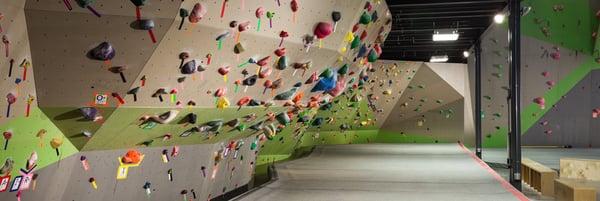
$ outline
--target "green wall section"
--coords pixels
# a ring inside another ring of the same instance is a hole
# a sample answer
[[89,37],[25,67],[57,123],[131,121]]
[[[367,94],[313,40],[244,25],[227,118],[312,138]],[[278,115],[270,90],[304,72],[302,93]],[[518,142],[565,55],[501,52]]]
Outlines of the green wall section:
[[[561,97],[565,95],[592,70],[596,69],[600,69],[600,64],[593,59],[590,59],[576,69],[569,73],[565,78],[561,80],[551,89],[546,92],[544,96],[547,106],[552,106],[560,101]],[[546,107],[545,109],[541,109],[537,104],[532,103],[522,108],[521,115],[521,132],[524,133],[536,123],[548,111],[553,107]],[[502,127],[494,133],[484,139],[483,144],[484,147],[505,147],[507,144],[507,138],[508,130],[506,127]]]
[[[18,117],[11,120],[4,124],[0,125],[0,133],[8,130],[12,131],[13,135],[9,142],[7,150],[1,150],[0,153],[1,164],[3,165],[6,158],[12,158],[15,162],[11,175],[14,177],[19,175],[18,171],[20,168],[24,168],[27,160],[34,151],[37,152],[38,158],[37,165],[38,163],[37,169],[40,169],[56,162],[78,152],[78,151],[74,145],[62,135],[61,131],[56,127],[48,117],[37,108],[32,108],[30,115],[30,117]],[[59,156],[56,155],[56,151],[50,146],[50,141],[54,138],[63,138],[63,144],[59,148]],[[37,133],[42,129],[46,129],[47,133],[42,139],[36,137]],[[2,147],[4,144],[4,139],[2,142]]]
[[[525,0],[521,4],[532,6],[532,11],[521,20],[522,35],[555,44],[560,47],[579,51],[586,55],[593,55],[594,57],[600,57],[600,49],[599,36],[595,40],[591,37],[593,32],[598,30],[598,19],[595,15],[595,11],[586,8],[590,8],[590,1],[586,0]],[[593,59],[590,59],[570,73],[564,78],[556,83],[555,87],[545,93],[544,97],[546,101],[546,105],[550,106],[555,104],[592,70],[600,68],[600,64]],[[533,103],[523,107],[521,112],[522,124],[521,132],[524,133],[536,123],[551,107],[541,110],[537,104]],[[494,133],[490,133],[483,141],[483,147],[507,147],[507,141],[508,127],[502,127]],[[561,11],[554,11],[554,6],[563,5],[565,8]],[[546,36],[543,31],[544,27],[548,29],[550,34]]]
[[[528,15],[522,18],[521,22],[522,34],[539,39],[566,48],[574,50],[578,50],[590,56],[594,46],[591,35],[594,30],[593,25],[595,23],[595,13],[591,12],[589,0],[524,0],[521,4],[531,6],[532,10]],[[562,6],[565,8],[561,11],[555,11],[554,6]],[[547,37],[543,30],[545,28],[550,31]]]
[[[94,134],[98,131],[103,124],[98,122],[95,122],[84,120],[79,109],[80,108],[68,107],[49,107],[51,108],[42,107],[41,109],[49,118],[73,144],[77,148],[80,150],[82,149],[89,139],[82,133],[85,131]],[[110,107],[99,107],[98,109],[105,120],[110,119],[110,117],[116,108]]]
[[[289,130],[284,130],[282,133],[278,134],[278,137],[271,141],[266,142],[260,152],[257,164],[262,164],[292,159],[296,151],[307,151],[317,145],[328,145],[351,144],[363,144],[375,142],[378,137],[379,130],[351,130],[343,132],[337,131],[308,131],[295,138],[294,138]],[[289,139],[281,141],[277,139],[280,138]],[[318,132],[318,138],[316,136]]]

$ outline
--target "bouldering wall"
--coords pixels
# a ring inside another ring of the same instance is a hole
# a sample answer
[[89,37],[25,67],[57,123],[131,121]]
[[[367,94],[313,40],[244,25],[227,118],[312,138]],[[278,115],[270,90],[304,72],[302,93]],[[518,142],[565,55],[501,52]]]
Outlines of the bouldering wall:
[[[119,167],[119,158],[128,151],[127,149],[89,152],[81,152],[64,159],[37,172],[38,176],[35,189],[31,189],[32,193],[25,192],[21,195],[23,200],[46,200],[50,201],[71,200],[169,200],[175,197],[205,200],[242,186],[249,182],[252,173],[258,147],[253,146],[255,136],[236,141],[240,146],[231,150],[227,149],[228,144],[214,144],[177,147],[177,153],[173,154],[173,147],[149,148],[136,149],[145,156],[138,167],[128,167],[127,178],[118,180],[114,179]],[[166,152],[167,162],[163,160],[163,152]],[[92,177],[95,181],[96,189],[90,181]]]
[[464,121],[465,121],[464,108],[465,100],[470,98],[466,92],[466,88],[465,80],[467,76],[465,64],[447,64],[423,63],[414,76],[400,97],[392,110],[394,111],[386,120],[380,130],[380,136],[378,136],[378,141],[385,142],[432,143],[439,142],[452,142],[461,141],[470,144],[473,142],[473,135],[466,135]]
[[[576,1],[538,1],[530,0],[522,3],[531,9],[522,19],[522,79],[522,92],[521,96],[523,145],[563,146],[576,144],[580,146],[589,146],[588,133],[584,132],[577,132],[578,129],[563,130],[562,128],[589,127],[586,121],[565,118],[552,122],[543,118],[548,111],[557,109],[557,104],[572,90],[576,90],[575,86],[593,70],[599,66],[592,54],[594,50],[594,33],[596,29],[598,20],[594,11],[588,9],[591,1],[582,0]],[[507,104],[508,86],[508,45],[506,24],[493,25],[482,35],[482,98],[484,147],[501,147],[506,146],[507,136],[507,121],[508,108]],[[474,73],[474,60],[469,59],[469,72]],[[529,129],[540,125],[544,128]],[[553,132],[557,128],[561,128],[561,132]],[[590,109],[587,118],[592,118]],[[564,113],[569,109],[561,109]]]
[[[16,177],[21,175],[19,169],[24,167],[27,161],[33,158],[38,169],[48,166],[77,152],[76,148],[62,135],[60,131],[52,122],[38,107],[35,86],[35,76],[33,72],[34,66],[31,62],[30,44],[24,11],[25,0],[12,1],[0,1],[3,6],[0,10],[0,33],[4,39],[4,46],[0,60],[0,92],[3,98],[0,104],[0,131],[3,135],[3,144],[0,154],[1,165],[0,170],[0,175],[3,179],[11,178],[10,182]],[[2,193],[1,197],[8,196]]]
[[[391,28],[391,18],[385,1],[278,1],[267,3],[258,0],[234,1],[211,0],[191,1],[83,1],[23,1],[4,3],[9,6],[0,8],[0,24],[10,43],[10,57],[14,56],[14,71],[11,77],[3,76],[1,89],[3,93],[13,93],[17,99],[10,103],[13,114],[0,118],[0,130],[13,132],[8,149],[0,155],[2,159],[12,158],[15,162],[11,169],[10,161],[0,176],[11,175],[10,186],[24,184],[15,177],[23,174],[26,181],[33,181],[32,185],[0,194],[0,201],[19,196],[25,200],[169,200],[185,198],[212,199],[248,184],[256,166],[263,164],[266,158],[285,159],[297,149],[322,144],[367,143],[376,138],[376,118],[366,97],[370,74],[380,73],[374,64],[381,53],[381,46]],[[140,163],[128,164],[128,179],[118,179],[119,156],[123,157],[128,152],[125,162],[135,161],[139,153],[145,155]],[[315,117],[329,117],[340,119],[336,123],[318,122]],[[0,59],[2,72],[8,72],[9,59]],[[338,135],[340,123],[345,124],[345,135]],[[313,137],[323,129],[323,138]],[[31,110],[28,117],[25,112],[29,104]],[[356,118],[342,118],[359,113]],[[325,105],[330,105],[329,109],[320,109]]]
[[37,108],[37,106],[34,76],[32,72],[33,68],[31,62],[31,54],[29,46],[29,41],[23,8],[25,1],[3,1],[4,8],[0,11],[0,32],[3,43],[3,49],[0,61],[0,87],[0,92],[2,96],[0,122],[2,124],[14,118],[23,117],[27,117],[27,108]]
[[416,73],[422,66],[423,62],[399,61],[381,60],[374,64],[375,73],[373,73],[373,79],[369,82],[368,89],[370,93],[367,96],[369,99],[372,109],[375,114],[376,124],[380,128],[385,122],[385,121],[394,110],[393,110],[400,97],[412,81]]
[[[590,130],[596,127],[595,119],[591,116],[590,111],[594,110],[597,105],[592,102],[597,99],[598,87],[600,83],[599,70],[594,70],[578,83],[553,106],[541,119],[539,123],[531,127],[527,134],[523,136],[523,140],[529,145],[570,145],[576,147],[587,147],[598,146],[597,138],[600,137],[597,133]],[[591,125],[589,126],[581,126],[583,125]]]
[[[348,82],[348,89],[335,98],[324,96],[325,101],[319,107],[299,114],[313,116],[312,121],[286,127],[281,130],[274,140],[265,143],[259,156],[259,163],[264,163],[287,159],[294,154],[296,149],[313,146],[319,144],[345,144],[355,142],[367,142],[367,138],[377,133],[377,120],[368,101],[368,87],[373,81],[373,77],[380,73],[379,62],[371,63],[355,58],[355,53],[350,53],[352,49],[360,54],[364,53],[364,46],[357,43],[357,39],[363,37],[365,41],[381,42],[386,37],[381,32],[381,28],[377,26],[371,26],[363,28],[355,25],[357,36],[352,43],[345,43],[351,40],[345,37],[342,42],[348,45],[334,50],[342,53],[341,57],[337,56],[330,58],[332,62],[332,70]],[[385,3],[377,1],[371,13],[387,13],[387,7],[381,6]],[[298,76],[301,71],[296,72],[292,69],[291,74]],[[361,78],[369,77],[367,79],[355,79],[356,74]],[[307,72],[304,78],[306,80],[311,73]],[[304,98],[315,97],[305,95]],[[341,130],[344,134],[338,134]],[[312,76],[318,75],[313,72]],[[385,30],[389,29],[386,25]]]

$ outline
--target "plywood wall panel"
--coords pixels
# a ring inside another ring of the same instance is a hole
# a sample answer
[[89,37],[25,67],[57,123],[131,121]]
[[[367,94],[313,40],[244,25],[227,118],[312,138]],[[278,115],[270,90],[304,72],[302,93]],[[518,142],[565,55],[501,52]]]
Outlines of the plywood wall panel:
[[[118,165],[118,157],[124,155],[127,149],[121,149],[105,151],[82,152],[36,172],[39,174],[35,191],[24,191],[22,199],[27,200],[44,200],[51,201],[74,200],[148,200],[175,200],[182,199],[181,190],[188,190],[187,198],[192,198],[191,188],[196,192],[197,199],[207,199],[221,195],[223,187],[229,191],[239,186],[249,183],[253,167],[251,163],[255,161],[255,152],[249,148],[255,137],[252,137],[242,139],[245,143],[239,151],[237,158],[233,157],[234,152],[232,152],[216,166],[214,166],[214,153],[221,148],[222,144],[213,144],[186,146],[181,146],[179,153],[176,157],[170,157],[169,163],[164,163],[161,158],[162,150],[167,149],[171,152],[172,147],[141,148],[137,149],[145,156],[140,166],[130,168],[127,179],[123,180],[116,180],[116,173]],[[145,190],[142,188],[146,181],[150,182],[152,191],[150,198],[145,194]],[[90,166],[88,171],[84,170],[79,159],[85,155]],[[15,192],[0,194],[0,199],[14,199]],[[99,189],[93,189],[88,180],[92,177],[95,179]],[[173,181],[168,180],[167,172],[171,168],[173,172]],[[204,177],[201,170],[202,165],[206,167],[207,177]],[[214,178],[211,177],[214,168],[218,168]]]
[[[409,85],[400,98],[393,110],[395,112],[388,117],[382,128],[400,121],[406,120],[419,115],[424,112],[438,108],[448,103],[451,103],[463,97],[426,65],[423,65],[416,73]],[[442,102],[437,103],[438,99]],[[417,107],[419,110],[416,111]],[[408,106],[403,106],[405,104]]]
[[[444,143],[451,143],[459,141],[463,142],[465,141],[469,142],[472,141],[472,137],[464,135],[464,129],[463,122],[464,118],[463,114],[464,100],[460,99],[442,106],[434,110],[423,112],[418,116],[403,120],[388,120],[381,129],[381,132],[394,132],[397,136],[397,138],[402,138],[406,135],[419,135],[432,138],[434,140],[429,143],[439,142]],[[441,111],[445,111],[449,110],[453,110],[454,114],[450,116],[445,116]],[[424,123],[419,124],[420,121]]]
[[[376,124],[378,127],[384,124],[389,115],[393,113],[397,113],[399,111],[394,111],[394,108],[417,72],[423,64],[422,62],[409,62],[401,61],[383,60],[378,62],[374,65],[375,73],[370,74],[372,82],[369,82],[367,86],[369,94],[373,94],[374,97],[379,97],[379,99],[372,101],[376,109],[382,112],[375,111]],[[387,90],[391,91],[391,94],[387,95],[383,93]]]
[[[4,0],[0,2],[3,6],[0,9],[0,13],[5,16],[0,20],[0,25],[2,29],[0,37],[6,36],[9,41],[9,54],[7,58],[5,55],[4,44],[0,44],[2,48],[0,56],[0,95],[2,98],[0,102],[0,124],[4,123],[13,118],[26,116],[26,111],[29,97],[37,99],[36,95],[34,77],[32,68],[35,68],[35,63],[27,69],[27,78],[23,81],[23,76],[25,69],[19,65],[24,60],[31,61],[30,45],[24,11],[23,13],[24,0]],[[5,98],[10,92],[17,97],[17,101],[11,105],[11,109],[10,116],[7,116],[8,103]],[[10,59],[14,60],[11,77],[8,76],[10,68]],[[37,101],[32,101],[31,108],[37,107]],[[17,86],[16,82],[17,79],[21,81]]]
[[[30,32],[35,33],[30,36],[33,52],[33,62],[40,66],[34,70],[36,74],[45,75],[39,78],[37,88],[40,93],[39,101],[43,107],[74,106],[86,106],[93,101],[95,93],[109,93],[116,92],[124,96],[139,72],[152,54],[156,45],[151,42],[147,31],[140,31],[130,28],[129,24],[134,21],[136,17],[122,16],[106,16],[102,18],[80,13],[71,13],[31,10],[27,10],[28,25]],[[116,57],[108,65],[103,62],[90,59],[86,56],[87,52],[104,41],[111,43],[116,51]],[[162,39],[167,29],[172,24],[173,19],[155,19],[156,27],[154,31],[158,40]],[[108,71],[108,66],[128,66],[124,73],[129,82],[123,83],[118,75]],[[114,99],[109,104],[116,106]]]
[[[152,19],[159,18],[172,18],[176,15],[181,4],[181,1],[159,0],[146,1],[145,5],[141,7],[141,13],[143,17]],[[73,10],[69,11],[67,7],[62,0],[43,1],[37,0],[27,0],[25,7],[26,10],[35,10],[44,11],[59,12],[90,15],[90,16],[95,17],[88,9],[79,7],[75,1],[69,0]],[[113,0],[104,0],[100,1],[95,1],[91,6],[100,13],[103,17],[108,15],[119,16],[126,16],[135,17],[135,5],[129,1]]]

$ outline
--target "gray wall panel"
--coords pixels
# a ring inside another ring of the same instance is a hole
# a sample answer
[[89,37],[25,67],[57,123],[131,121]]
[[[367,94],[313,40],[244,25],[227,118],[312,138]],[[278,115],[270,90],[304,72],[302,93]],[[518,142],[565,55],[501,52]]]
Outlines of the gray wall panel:
[[[192,197],[191,188],[196,192],[197,200],[203,200],[223,194],[223,188],[227,192],[244,185],[250,181],[253,169],[250,164],[255,160],[255,152],[249,148],[255,137],[244,138],[245,143],[238,154],[237,160],[233,158],[234,152],[230,152],[229,156],[221,161],[217,167],[218,171],[213,180],[211,176],[214,166],[214,155],[221,148],[221,144],[211,144],[187,146],[181,146],[178,156],[171,158],[168,163],[163,163],[161,156],[163,148],[171,151],[172,147],[146,148],[138,148],[145,156],[140,166],[130,168],[128,178],[123,180],[116,180],[117,168],[119,164],[117,158],[125,154],[125,149],[117,150],[86,152],[81,152],[36,172],[39,174],[35,191],[29,190],[23,192],[23,200],[63,201],[67,200],[104,201],[108,200],[115,201],[150,200],[160,201],[171,200],[182,200],[181,190],[188,190],[188,198]],[[82,154],[86,156],[90,167],[88,171],[84,170],[79,159]],[[0,193],[0,200],[14,200],[16,193]],[[150,198],[146,196],[143,186],[146,181],[150,182],[152,191]],[[93,189],[88,180],[91,176],[97,180],[98,189]],[[169,169],[173,169],[173,181],[169,181],[167,173]],[[202,165],[206,167],[207,178],[203,177],[201,170]]]

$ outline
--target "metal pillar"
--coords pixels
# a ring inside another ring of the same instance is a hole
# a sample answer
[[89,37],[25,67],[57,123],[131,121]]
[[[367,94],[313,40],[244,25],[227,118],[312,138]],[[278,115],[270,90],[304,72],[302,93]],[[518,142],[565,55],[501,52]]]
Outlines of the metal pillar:
[[481,42],[478,40],[476,43],[474,48],[475,52],[475,117],[474,115],[475,123],[475,135],[476,153],[477,157],[482,158],[482,114],[481,103],[482,99],[481,84]]
[[510,55],[510,120],[509,143],[509,156],[510,174],[509,179],[511,184],[518,190],[522,190],[521,181],[521,120],[520,116],[521,112],[520,103],[520,62],[521,64],[520,55],[520,47],[521,43],[520,32],[520,0],[509,0],[509,8],[510,12],[509,21],[509,44],[511,52]]

